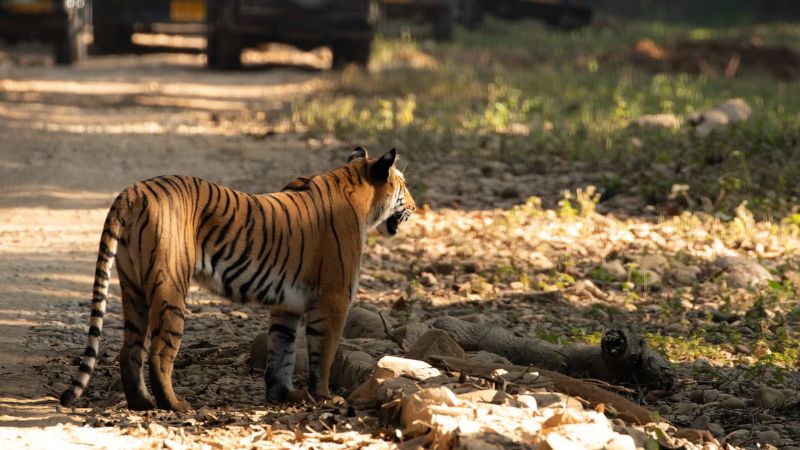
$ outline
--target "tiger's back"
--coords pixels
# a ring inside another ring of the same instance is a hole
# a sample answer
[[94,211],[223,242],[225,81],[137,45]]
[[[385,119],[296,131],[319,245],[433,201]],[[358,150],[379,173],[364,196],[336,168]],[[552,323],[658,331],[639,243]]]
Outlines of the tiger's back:
[[[112,259],[116,262],[122,294],[125,337],[120,355],[120,367],[128,405],[132,409],[162,408],[185,411],[189,405],[175,395],[171,381],[172,369],[184,329],[184,306],[191,279],[230,299],[238,301],[256,301],[270,306],[268,369],[265,374],[268,401],[283,401],[292,387],[296,327],[305,312],[309,350],[309,389],[316,395],[327,396],[330,367],[342,330],[347,309],[357,288],[361,252],[368,230],[384,222],[393,224],[393,231],[415,208],[400,173],[393,168],[394,150],[376,160],[368,159],[364,149],[355,150],[348,165],[311,177],[298,178],[279,193],[257,195],[236,191],[198,178],[181,176],[158,177],[133,184],[117,197],[106,219],[99,250],[87,348],[72,386],[62,394],[61,404],[70,404],[85,388],[94,366],[99,345]],[[150,394],[144,382],[144,353],[148,339],[149,376],[155,399]]]

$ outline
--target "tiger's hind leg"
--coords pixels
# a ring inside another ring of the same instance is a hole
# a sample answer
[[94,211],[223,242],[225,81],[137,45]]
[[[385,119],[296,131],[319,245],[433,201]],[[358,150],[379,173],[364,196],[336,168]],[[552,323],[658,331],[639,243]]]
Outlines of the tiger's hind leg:
[[[155,294],[150,302],[149,321],[149,327],[151,331],[151,341],[149,353],[149,378],[158,408],[177,411],[187,411],[190,407],[189,403],[176,395],[172,385],[172,375],[174,363],[179,349],[184,330],[185,294],[181,288],[173,285],[169,280],[163,280],[155,290]],[[166,275],[158,274],[157,278],[167,278]],[[188,279],[186,284],[188,288]]]
[[123,346],[119,355],[119,361],[122,381],[128,406],[132,410],[147,410],[155,408],[156,404],[153,398],[148,391],[144,379],[144,365],[145,343],[148,331],[147,308],[147,303],[143,292],[131,279],[126,273],[124,266],[118,265],[118,271],[122,295],[124,326],[124,335]]
[[330,398],[329,385],[331,368],[338,345],[346,320],[349,300],[345,295],[345,298],[337,302],[333,299],[326,300],[338,304],[331,308],[322,308],[318,305],[308,311],[306,319],[306,334],[309,360],[308,379],[309,392],[314,396],[320,398]]
[[267,402],[286,402],[289,392],[293,389],[292,378],[294,371],[296,352],[296,337],[297,327],[300,319],[300,315],[284,311],[271,312],[268,340],[267,368],[265,372],[266,394]]

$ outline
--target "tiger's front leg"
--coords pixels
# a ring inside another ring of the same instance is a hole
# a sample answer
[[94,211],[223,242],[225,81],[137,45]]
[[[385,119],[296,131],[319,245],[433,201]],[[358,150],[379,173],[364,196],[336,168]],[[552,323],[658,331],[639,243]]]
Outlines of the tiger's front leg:
[[297,328],[301,315],[283,311],[272,311],[268,335],[267,352],[267,365],[265,373],[266,393],[266,402],[285,402],[293,387],[292,379],[296,355],[296,336]]
[[308,379],[308,390],[316,398],[330,398],[329,386],[331,369],[346,320],[350,298],[346,297],[339,302],[326,308],[318,307],[308,311],[306,321],[306,330],[309,362]]

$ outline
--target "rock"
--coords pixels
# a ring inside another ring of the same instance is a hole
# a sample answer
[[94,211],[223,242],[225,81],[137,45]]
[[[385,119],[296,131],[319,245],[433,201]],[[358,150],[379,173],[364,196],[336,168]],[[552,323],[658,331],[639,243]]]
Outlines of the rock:
[[333,365],[336,369],[331,371],[331,382],[336,386],[351,390],[363,383],[370,375],[375,366],[374,360],[368,353],[361,351],[340,350],[336,354]]
[[379,359],[384,356],[389,355],[396,355],[401,353],[401,349],[395,342],[384,339],[373,339],[361,338],[359,339],[353,339],[343,340],[340,346],[345,343],[354,347],[353,350],[360,350],[365,352],[374,358]]
[[632,437],[627,435],[617,435],[607,442],[603,448],[605,450],[636,450],[637,447]]
[[800,289],[800,271],[786,271],[783,275],[785,280],[789,281],[790,284],[796,289]]
[[416,392],[420,389],[416,382],[406,377],[396,377],[387,379],[378,385],[376,390],[375,399],[374,399],[377,403],[382,404],[392,400],[398,397],[412,394]]
[[441,375],[440,371],[423,361],[416,360],[391,356],[385,356],[378,361],[378,367],[392,371],[397,376],[406,376],[412,379],[423,380]]
[[698,123],[696,126],[695,131],[698,136],[704,137],[709,135],[713,131],[717,129],[724,128],[729,122],[728,117],[722,112],[714,110],[711,110],[704,113],[697,119]]
[[[344,337],[349,339],[356,338],[376,338],[378,339],[386,337],[383,321],[378,313],[363,307],[355,306],[350,309],[343,334]],[[395,325],[395,321],[390,318],[388,314],[382,314],[390,329]]]
[[752,116],[752,111],[749,105],[741,98],[734,98],[726,101],[710,110],[694,116],[689,119],[689,123],[695,126],[695,131],[698,136],[707,136],[713,131],[727,126],[728,124],[742,122],[747,120]]
[[679,402],[674,405],[672,409],[672,414],[677,415],[693,416],[698,409],[698,405],[694,403],[683,402]]
[[422,272],[420,275],[420,284],[425,287],[430,287],[434,286],[438,284],[438,280],[432,273],[428,272]]
[[732,397],[720,403],[720,407],[721,406],[728,409],[745,409],[747,406],[746,402],[744,399],[737,397]]
[[703,403],[710,403],[715,401],[719,398],[720,394],[720,391],[716,389],[705,389],[702,396]]
[[671,114],[646,114],[648,115],[643,115],[631,121],[629,125],[630,127],[639,128],[660,128],[677,130],[681,127],[681,123],[675,115]]
[[691,428],[704,430],[708,428],[708,427],[711,422],[711,418],[707,415],[701,415],[694,420],[691,424]]
[[641,286],[650,289],[655,289],[661,286],[662,279],[660,275],[656,272],[651,270],[645,270],[638,272],[641,276]]
[[728,285],[733,288],[745,288],[761,286],[767,282],[774,279],[771,273],[765,268],[756,262],[740,256],[720,256],[712,263],[712,267],[717,270],[725,272]]
[[404,348],[409,348],[415,344],[421,336],[428,332],[431,328],[427,324],[414,322],[416,323],[410,323],[400,327],[391,330],[393,337],[402,341]]
[[770,430],[766,431],[761,431],[756,433],[755,436],[758,441],[775,445],[781,445],[781,438],[780,433],[774,430]]
[[724,435],[725,431],[723,427],[720,424],[711,422],[713,423],[708,424],[707,429],[708,429],[710,433],[716,437],[721,437]]
[[680,429],[675,433],[675,437],[678,438],[685,439],[692,443],[696,444],[701,445],[707,442],[715,442],[716,440],[708,430],[703,430],[687,428],[685,429]]
[[610,276],[617,281],[623,281],[627,280],[628,276],[628,271],[619,260],[612,260],[602,264],[600,267]]
[[416,342],[406,353],[406,358],[424,360],[429,356],[435,355],[440,356],[447,356],[459,358],[465,358],[465,352],[444,330],[432,329],[419,338]]
[[458,401],[454,393],[449,389],[445,387],[432,388],[424,389],[403,398],[402,402],[400,418],[401,424],[405,427],[404,434],[412,434],[423,431],[428,428],[432,417],[429,407],[433,405],[456,406]]
[[482,351],[468,352],[466,354],[466,358],[482,362],[489,363],[495,363],[499,364],[512,365],[512,363],[506,358],[502,356],[492,353],[480,350]]
[[685,285],[692,285],[695,283],[702,272],[699,267],[693,265],[689,266],[677,263],[674,269],[672,274],[673,278],[678,284]]
[[669,262],[664,256],[655,254],[656,255],[647,255],[642,257],[639,261],[639,268],[643,271],[652,271],[660,275],[664,275],[668,271],[669,267]]
[[583,408],[583,404],[577,398],[558,392],[539,392],[535,393],[527,394],[533,397],[540,408],[552,407],[561,408]]
[[746,121],[751,117],[752,113],[751,107],[746,102],[746,101],[740,98],[733,98],[735,99],[730,99],[715,107],[714,109],[720,111],[726,115],[730,123],[736,123]]
[[772,409],[781,407],[785,402],[785,398],[784,393],[780,390],[766,386],[762,386],[756,390],[753,397],[753,401],[756,406],[767,409]]

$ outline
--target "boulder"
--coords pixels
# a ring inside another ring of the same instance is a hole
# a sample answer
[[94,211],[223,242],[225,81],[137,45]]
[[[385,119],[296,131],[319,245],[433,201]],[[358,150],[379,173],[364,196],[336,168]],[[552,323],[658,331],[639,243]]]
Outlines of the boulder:
[[449,356],[459,358],[465,358],[465,352],[445,331],[434,329],[427,332],[419,338],[416,342],[406,353],[407,358],[423,360],[432,355],[443,356]]

